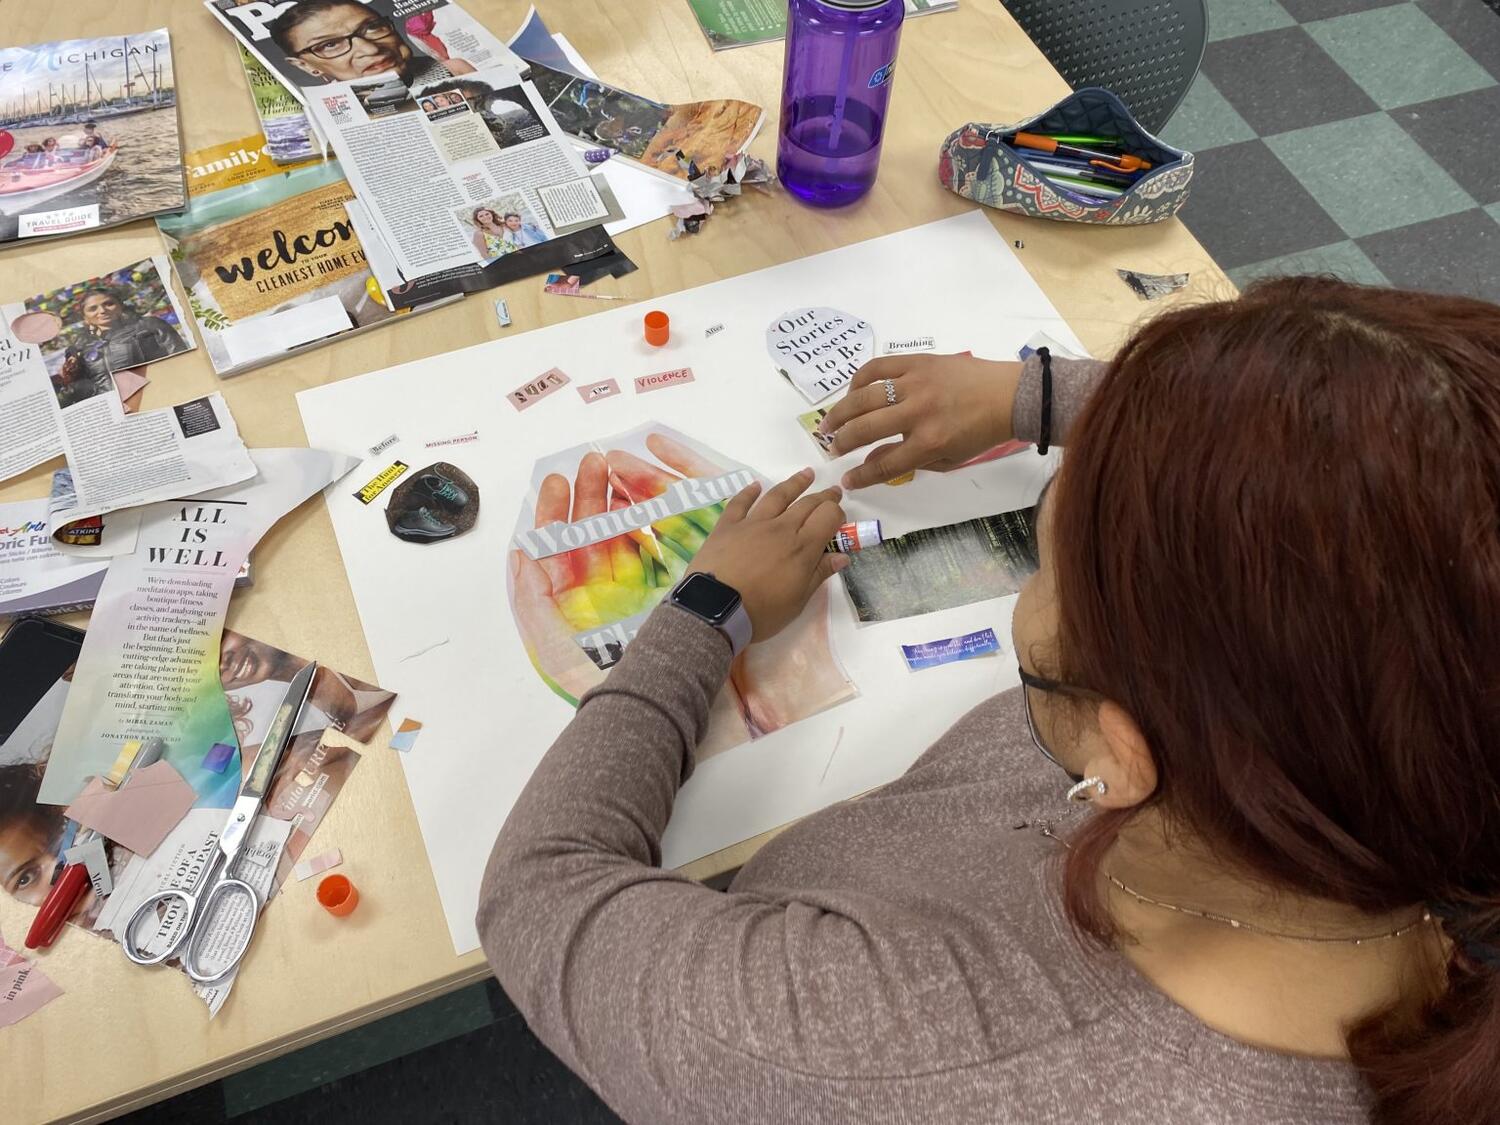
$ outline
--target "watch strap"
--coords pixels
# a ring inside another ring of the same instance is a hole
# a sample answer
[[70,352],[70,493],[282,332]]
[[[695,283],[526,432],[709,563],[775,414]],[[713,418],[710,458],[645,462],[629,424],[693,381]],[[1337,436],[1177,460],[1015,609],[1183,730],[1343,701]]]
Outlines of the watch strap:
[[729,640],[733,655],[737,656],[750,645],[753,635],[753,626],[742,600],[736,607],[728,619],[719,627],[719,631]]

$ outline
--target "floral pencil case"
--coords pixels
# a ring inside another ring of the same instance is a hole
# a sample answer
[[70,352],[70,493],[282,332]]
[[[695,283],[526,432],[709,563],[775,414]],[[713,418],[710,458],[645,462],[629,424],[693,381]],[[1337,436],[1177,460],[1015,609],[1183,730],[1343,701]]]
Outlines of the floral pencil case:
[[[1092,86],[1077,91],[1044,112],[1019,123],[1008,125],[969,123],[947,137],[939,154],[939,180],[944,186],[962,196],[991,207],[1047,219],[1116,225],[1139,225],[1172,218],[1185,203],[1193,171],[1194,155],[1167,145],[1141,127],[1115,93]],[[1115,198],[1101,199],[1067,185],[1036,166],[1049,160],[1046,153],[1015,147],[1004,140],[1022,131],[1038,134],[1117,137],[1121,144],[1115,151],[1141,158],[1151,165]]]

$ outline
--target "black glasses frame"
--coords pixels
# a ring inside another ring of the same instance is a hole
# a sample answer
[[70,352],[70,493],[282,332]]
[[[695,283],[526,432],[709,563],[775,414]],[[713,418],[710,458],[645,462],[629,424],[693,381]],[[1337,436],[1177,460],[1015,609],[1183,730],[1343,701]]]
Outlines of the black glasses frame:
[[1022,694],[1024,711],[1029,734],[1035,747],[1042,756],[1076,782],[1082,779],[1066,767],[1047,746],[1040,735],[1034,717],[1030,689],[1051,693],[1069,694],[1077,696],[1094,696],[1093,692],[1083,688],[1033,674],[1018,665],[1018,674],[1023,687]]
[[[390,21],[383,18],[376,18],[367,21],[348,35],[330,37],[316,42],[294,53],[299,56],[310,55],[315,59],[329,60],[342,57],[351,53],[354,39],[363,39],[368,42],[375,42],[395,35],[395,27]],[[323,49],[342,42],[342,49],[329,53],[320,53]]]

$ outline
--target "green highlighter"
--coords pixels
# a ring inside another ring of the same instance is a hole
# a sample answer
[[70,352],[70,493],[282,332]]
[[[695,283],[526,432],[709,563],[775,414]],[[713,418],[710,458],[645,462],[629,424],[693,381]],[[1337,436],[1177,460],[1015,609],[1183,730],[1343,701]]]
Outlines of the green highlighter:
[[1039,134],[1061,144],[1095,147],[1120,147],[1121,142],[1118,138],[1105,136],[1085,135]]

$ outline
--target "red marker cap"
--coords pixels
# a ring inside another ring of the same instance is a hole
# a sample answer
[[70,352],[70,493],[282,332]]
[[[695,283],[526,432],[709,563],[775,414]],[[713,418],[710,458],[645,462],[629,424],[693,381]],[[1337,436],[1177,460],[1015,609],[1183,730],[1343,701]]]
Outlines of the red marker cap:
[[670,339],[670,323],[668,315],[664,312],[657,310],[653,310],[644,316],[644,337],[647,343],[655,347],[664,346]]
[[334,874],[326,877],[319,883],[317,890],[317,898],[320,904],[333,915],[343,917],[353,912],[359,901],[359,893],[357,889],[347,877],[341,874]]

